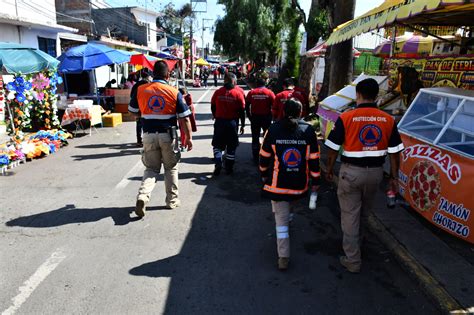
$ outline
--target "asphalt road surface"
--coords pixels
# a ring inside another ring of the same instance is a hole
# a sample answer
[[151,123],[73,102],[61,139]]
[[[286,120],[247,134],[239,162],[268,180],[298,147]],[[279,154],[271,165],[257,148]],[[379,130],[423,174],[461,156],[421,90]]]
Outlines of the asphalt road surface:
[[249,126],[238,147],[235,174],[212,178],[212,121],[210,113],[210,98],[214,90],[197,89],[192,91],[197,110],[198,132],[194,134],[194,151],[183,153],[180,168],[180,208],[171,210],[164,209],[164,187],[161,180],[156,187],[145,218],[139,221],[132,212],[143,169],[135,142],[135,123],[125,123],[116,128],[104,128],[93,134],[71,140],[69,146],[46,158],[28,163],[17,168],[8,176],[0,177],[0,313],[5,314],[221,314],[411,314],[417,313],[434,314],[436,310],[414,282],[405,274],[379,242],[373,236],[363,249],[364,261],[361,273],[356,275],[345,272],[338,262],[338,256],[342,254],[338,207],[335,193],[328,185],[322,186],[317,211],[307,210],[307,200],[301,201],[291,228],[292,256],[290,270],[284,273],[277,271],[276,263],[275,229],[269,201],[261,199],[258,173],[251,161]]

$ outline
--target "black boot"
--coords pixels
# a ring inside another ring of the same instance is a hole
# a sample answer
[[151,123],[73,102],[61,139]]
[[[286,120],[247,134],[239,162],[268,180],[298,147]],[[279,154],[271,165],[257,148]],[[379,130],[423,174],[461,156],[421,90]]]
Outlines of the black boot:
[[222,166],[221,164],[216,164],[215,167],[213,174],[215,176],[219,176],[221,172]]
[[226,159],[225,162],[225,167],[226,173],[227,175],[231,175],[233,172],[233,167],[235,162],[234,160],[230,160]]

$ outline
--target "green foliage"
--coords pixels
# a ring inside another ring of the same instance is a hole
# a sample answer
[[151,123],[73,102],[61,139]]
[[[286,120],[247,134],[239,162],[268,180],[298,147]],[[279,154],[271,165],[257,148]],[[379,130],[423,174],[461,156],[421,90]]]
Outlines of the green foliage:
[[216,30],[214,36],[215,45],[221,46],[223,52],[229,55],[237,55],[250,60],[255,59],[259,51],[266,51],[269,55],[270,60],[281,53],[281,33],[285,25],[284,12],[288,5],[288,0],[219,0],[218,3],[225,6],[226,15],[216,22]]
[[329,34],[329,25],[327,17],[327,14],[326,10],[321,9],[313,5],[310,10],[307,22],[305,25],[305,27],[308,37],[312,37],[316,41],[320,38],[326,39]]
[[173,3],[171,2],[166,5],[161,13],[163,14],[157,18],[156,22],[158,27],[164,30],[165,32],[170,34],[181,35],[184,30],[185,24],[185,19],[193,15],[192,8],[189,3],[185,4],[182,8],[178,9],[175,8]]
[[188,58],[189,56],[191,46],[190,43],[190,38],[188,37],[184,37],[183,41],[183,45],[185,58]]
[[297,12],[291,8],[288,8],[285,13],[288,24],[287,40],[286,41],[287,50],[286,67],[287,67],[289,76],[298,77],[299,73],[300,58],[299,54],[301,39],[301,35],[299,29],[301,23],[301,19]]

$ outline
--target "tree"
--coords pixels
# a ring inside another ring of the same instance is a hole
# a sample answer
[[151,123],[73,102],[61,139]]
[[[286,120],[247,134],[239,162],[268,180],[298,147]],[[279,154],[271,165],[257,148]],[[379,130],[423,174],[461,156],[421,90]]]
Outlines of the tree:
[[270,60],[274,60],[281,52],[281,35],[285,25],[284,20],[284,14],[285,10],[288,6],[288,2],[284,0],[243,0],[239,1],[229,0],[219,0],[218,3],[224,5],[226,14],[216,22],[216,30],[214,34],[214,40],[217,46],[221,46],[223,52],[231,56],[239,56],[253,61],[261,51],[267,52]]
[[[292,0],[292,8],[298,13],[306,31],[307,37],[306,46],[308,49],[314,47],[319,39],[320,38],[325,38],[328,33],[328,24],[326,12],[320,5],[318,0],[312,0],[308,18],[306,19],[305,11],[301,8],[297,0]],[[312,78],[314,67],[314,58],[310,57],[302,56],[301,61],[301,69],[298,82],[300,86],[310,93],[312,84]]]
[[185,23],[185,19],[193,15],[192,8],[189,2],[179,9],[175,9],[174,4],[170,1],[164,8],[160,16],[156,19],[157,26],[165,31],[166,33],[181,36],[184,31]]
[[[339,90],[346,84],[350,82],[352,75],[352,40],[347,40],[347,41],[328,47],[326,51],[325,62],[325,68],[324,81],[320,92],[318,96],[320,99]],[[320,7],[325,9],[327,13],[328,25],[330,33],[337,26],[347,21],[351,20],[354,16],[355,4],[355,0],[319,0]]]

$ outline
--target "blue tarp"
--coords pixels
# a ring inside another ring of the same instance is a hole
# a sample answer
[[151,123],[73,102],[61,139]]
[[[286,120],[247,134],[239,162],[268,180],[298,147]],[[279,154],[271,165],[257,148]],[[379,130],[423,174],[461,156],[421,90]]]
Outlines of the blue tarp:
[[61,62],[59,66],[59,71],[65,73],[77,73],[88,70],[91,70],[101,66],[113,64],[125,63],[130,61],[130,55],[104,45],[96,43],[88,43],[70,49],[63,54],[58,58]]

